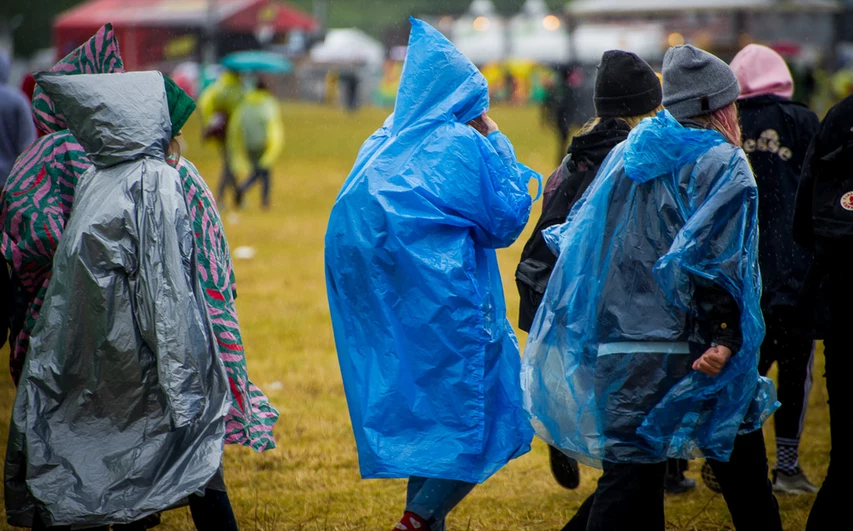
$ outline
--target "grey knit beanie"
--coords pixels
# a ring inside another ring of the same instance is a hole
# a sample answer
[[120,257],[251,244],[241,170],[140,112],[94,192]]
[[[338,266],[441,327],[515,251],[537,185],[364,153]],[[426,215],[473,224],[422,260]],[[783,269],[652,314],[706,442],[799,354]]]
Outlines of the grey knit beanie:
[[712,54],[689,45],[671,47],[665,54],[662,71],[663,83],[663,106],[677,119],[684,119],[709,113],[725,107],[735,101],[741,92],[736,76],[726,63]]

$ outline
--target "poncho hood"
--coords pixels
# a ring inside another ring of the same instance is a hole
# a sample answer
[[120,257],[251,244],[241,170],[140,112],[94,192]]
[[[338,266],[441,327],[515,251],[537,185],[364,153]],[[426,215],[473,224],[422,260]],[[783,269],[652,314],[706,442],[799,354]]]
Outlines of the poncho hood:
[[741,100],[764,95],[772,95],[791,100],[794,92],[794,82],[790,71],[783,57],[770,48],[762,45],[750,44],[740,51],[732,61],[730,67],[737,77],[741,88],[741,94],[738,99]]
[[691,128],[681,125],[668,111],[664,110],[654,117],[643,120],[629,135],[624,151],[624,164],[626,175],[635,182],[647,182],[659,177],[672,174],[715,146],[725,143],[725,139],[718,131]]
[[[49,72],[66,75],[113,73],[120,73],[125,71],[114,29],[111,24],[107,23],[102,27],[88,40],[83,44],[69,53],[52,68]],[[67,129],[65,117],[57,111],[53,102],[44,92],[41,87],[36,86],[32,99],[34,122],[39,130],[47,134]]]
[[158,72],[136,72],[134,73],[67,76],[53,73],[39,73],[35,79],[65,117],[68,127],[79,143],[83,146],[94,165],[101,168],[147,156],[164,159],[172,129],[163,76]]
[[[489,108],[489,97],[487,81],[476,67],[448,40],[439,32],[421,20],[410,18],[412,26],[407,56],[403,69],[392,122],[392,130],[395,134],[405,127],[421,122],[439,120],[466,123],[476,118]],[[437,69],[432,65],[442,65]]]

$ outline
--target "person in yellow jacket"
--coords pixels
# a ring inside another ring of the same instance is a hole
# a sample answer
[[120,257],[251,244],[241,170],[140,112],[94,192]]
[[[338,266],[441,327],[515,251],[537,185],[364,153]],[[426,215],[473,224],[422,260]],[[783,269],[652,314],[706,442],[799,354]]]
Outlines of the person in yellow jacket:
[[242,83],[238,73],[227,69],[217,80],[203,91],[199,97],[198,106],[201,111],[204,122],[203,139],[213,143],[219,148],[222,158],[222,171],[216,194],[216,198],[220,208],[224,208],[225,192],[228,187],[232,188],[237,200],[240,195],[237,181],[231,170],[228,152],[226,148],[226,133],[230,119],[243,98],[244,94]]
[[270,92],[262,81],[258,81],[255,88],[246,93],[228,124],[227,137],[228,158],[234,175],[239,176],[251,174],[247,181],[238,187],[236,204],[241,205],[243,195],[257,181],[262,181],[262,207],[269,208],[270,178],[270,170],[281,154],[284,146],[284,129],[278,101]]

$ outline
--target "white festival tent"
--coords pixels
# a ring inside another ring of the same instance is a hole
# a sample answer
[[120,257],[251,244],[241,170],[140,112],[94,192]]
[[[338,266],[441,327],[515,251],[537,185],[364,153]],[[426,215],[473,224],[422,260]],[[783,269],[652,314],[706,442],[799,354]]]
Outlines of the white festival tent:
[[794,11],[800,10],[817,11],[835,11],[839,9],[839,2],[832,0],[652,0],[574,0],[565,7],[568,14],[576,16],[650,14],[670,14],[687,12],[712,11]]
[[649,23],[638,23],[630,25],[596,24],[583,24],[576,27],[573,33],[575,57],[576,61],[588,64],[597,64],[605,51],[615,49],[632,52],[652,63],[661,61],[665,52],[666,32],[663,24]]
[[381,43],[362,31],[354,28],[343,28],[341,29],[330,29],[327,33],[323,42],[316,45],[310,51],[311,60],[317,63],[356,64],[363,64],[369,66],[381,66],[385,59],[385,49]]
[[548,8],[545,0],[527,0],[521,12],[509,21],[509,59],[530,60],[543,63],[564,64],[571,60],[569,34],[565,24],[557,17],[552,14]]
[[498,15],[493,3],[489,0],[473,0],[468,12],[455,21],[451,33],[451,42],[475,64],[480,65],[505,59],[507,52],[507,40],[503,18]]

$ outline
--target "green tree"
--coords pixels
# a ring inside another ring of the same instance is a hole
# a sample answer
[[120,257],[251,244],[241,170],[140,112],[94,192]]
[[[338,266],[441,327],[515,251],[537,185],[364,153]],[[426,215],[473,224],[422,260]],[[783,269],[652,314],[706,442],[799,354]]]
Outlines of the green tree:
[[0,3],[0,20],[9,20],[18,15],[22,16],[21,25],[14,31],[14,43],[16,55],[28,57],[38,50],[51,46],[52,38],[52,24],[56,15],[69,8],[82,2],[82,0],[5,0]]

